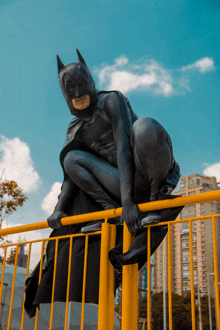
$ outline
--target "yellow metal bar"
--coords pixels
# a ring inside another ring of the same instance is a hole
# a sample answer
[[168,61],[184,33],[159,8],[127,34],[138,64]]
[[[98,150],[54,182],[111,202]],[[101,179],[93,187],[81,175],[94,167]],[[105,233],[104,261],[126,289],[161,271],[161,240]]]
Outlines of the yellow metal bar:
[[[162,209],[181,206],[184,205],[188,205],[198,203],[202,203],[210,201],[219,200],[220,200],[220,190],[215,190],[217,191],[208,192],[192,195],[182,197],[178,197],[174,199],[170,199],[158,201],[154,201],[154,202],[140,204],[138,205],[141,212],[145,212],[149,211]],[[119,210],[117,208],[116,212]]]
[[[57,238],[62,239],[66,239],[72,237],[81,237],[86,235],[83,233],[79,233],[77,234],[73,234],[56,237],[53,237],[42,239],[27,241],[25,241],[25,244],[34,243],[45,242],[53,240],[56,240]],[[14,243],[10,243],[12,244],[6,244],[1,246],[2,248],[7,247],[14,246]],[[93,232],[89,233],[90,236],[93,235],[101,234],[101,231],[96,231],[98,232]],[[22,243],[17,243],[20,244]]]
[[[41,280],[42,274],[43,259],[44,247],[44,241],[42,241],[41,252],[40,267],[39,272],[39,276],[38,285],[39,285]],[[37,330],[38,324],[38,319],[39,309],[37,306],[36,308],[35,321],[34,330]]]
[[[163,222],[163,226],[164,225],[187,222],[193,220],[191,221],[196,221],[210,219],[210,215],[206,216],[204,216],[191,218],[176,220],[165,222]],[[26,244],[30,243],[36,243],[44,241],[54,240],[57,238],[55,237],[50,237],[52,238],[38,239],[39,240],[26,241]],[[73,234],[63,236],[59,236],[59,240],[60,239],[64,238],[65,239],[72,236],[74,237],[78,237],[86,235],[84,234],[78,234],[80,233],[72,235]],[[14,228],[10,228],[6,229],[10,231],[7,232],[7,235],[17,233],[14,230],[19,227],[12,227]],[[12,244],[5,244],[1,246],[2,248],[7,247],[14,246],[14,243],[10,243]],[[101,231],[96,231],[98,232],[89,233],[89,235],[96,235],[100,233],[101,235]],[[157,224],[151,225],[151,227],[160,226],[161,226],[161,222]],[[220,214],[215,214],[216,217],[220,217]],[[13,229],[13,231],[11,234],[10,230]],[[1,231],[0,229],[0,233],[1,235]],[[118,208],[117,210],[119,210]],[[21,227],[23,227],[22,225]]]
[[194,289],[194,282],[193,265],[193,250],[192,233],[192,221],[189,221],[189,235],[190,243],[189,241],[190,249],[190,274],[191,292],[191,307],[192,325],[192,330],[196,330],[195,317],[195,306]]
[[[138,264],[129,265],[123,266],[122,283],[122,330],[138,330]],[[129,248],[133,238],[128,229],[126,224],[124,222],[123,231],[124,229],[123,238],[123,253],[127,252]]]
[[106,322],[108,319],[108,297],[107,293],[108,281],[108,262],[109,264],[108,258],[110,234],[110,224],[106,223],[102,223],[101,245],[100,266],[99,288],[99,299],[98,320],[98,330],[109,330],[108,327],[108,323]]
[[[123,291],[122,324],[122,329],[126,330],[131,328],[136,330],[137,322],[136,323],[137,316],[136,310],[137,292],[136,287],[138,282],[136,281],[137,269],[137,264],[123,267]],[[204,202],[212,200],[220,199],[220,191],[216,191],[207,193],[182,197],[171,200],[160,201],[142,204],[139,205],[141,211],[165,208],[173,206],[185,205]],[[191,284],[191,299],[192,321],[193,330],[195,330],[195,309],[194,292],[193,269],[193,253],[192,230],[192,222],[195,218],[166,222],[162,224],[168,224],[169,229],[172,223],[179,223],[189,221],[190,237],[190,262]],[[121,208],[118,209],[92,213],[86,215],[82,215],[74,217],[63,218],[62,222],[64,225],[75,222],[80,223],[87,221],[91,221],[95,219],[103,219],[103,214],[109,213],[111,218],[112,217],[120,214]],[[219,317],[219,303],[218,280],[217,257],[216,237],[215,218],[220,215],[212,216],[213,226],[213,241],[214,261],[217,313],[218,325],[220,330]],[[105,288],[108,297],[111,291],[110,287],[112,284],[111,268],[107,257],[107,266],[104,277],[107,278],[107,289]],[[124,253],[128,250],[132,240],[132,237],[128,231],[126,226],[124,226]],[[10,234],[24,231],[25,225],[13,228],[9,228],[5,230],[0,230],[0,235],[4,235],[6,232]],[[148,265],[148,279],[150,282],[150,248],[148,247]],[[108,242],[107,255],[110,248],[111,240],[108,235]],[[203,216],[195,219],[198,220],[207,219],[211,216]],[[106,304],[108,308],[112,303],[110,298],[107,298],[107,302]],[[42,271],[42,263],[43,253],[41,259],[39,284]],[[36,314],[35,330],[37,329],[38,308]],[[148,294],[149,303],[148,306],[148,315],[150,312],[150,294]],[[26,231],[34,230],[35,224],[26,226],[32,226]],[[5,263],[4,261],[2,273],[4,279]],[[2,280],[0,292],[2,293],[3,289],[3,278]],[[83,234],[77,234],[73,237],[86,236]],[[170,271],[168,271],[168,287],[170,284],[169,275]],[[3,247],[13,246],[13,244],[7,244]],[[106,220],[104,225],[110,226]],[[104,320],[111,320],[108,312],[108,318]],[[150,317],[148,317],[149,320],[148,325],[150,328]],[[44,239],[41,246],[43,246],[44,241],[49,239]],[[39,225],[47,223],[47,222],[36,224]],[[148,240],[148,245],[150,244],[150,238]],[[63,238],[67,238],[69,236],[63,236]],[[150,285],[148,285],[148,290],[150,290]],[[129,321],[133,319],[133,324]],[[19,245],[17,243],[17,252]],[[169,245],[167,250],[170,251]],[[148,235],[150,237],[150,229]],[[168,265],[168,269],[172,267]],[[171,297],[171,305],[172,303],[172,295]],[[55,239],[56,238],[52,238],[48,240]],[[171,323],[172,321],[172,314],[171,316]],[[127,305],[125,301],[127,299]],[[127,311],[124,309],[127,307]],[[15,275],[13,280],[15,280]]]
[[71,268],[72,256],[72,251],[73,241],[73,237],[70,237],[70,241],[69,254],[69,260],[68,269],[67,286],[66,303],[65,317],[64,330],[67,330],[68,321],[69,305],[69,299],[70,283]]
[[49,330],[52,330],[53,322],[53,318],[54,302],[54,294],[55,290],[56,274],[57,263],[58,251],[58,246],[59,240],[57,237],[56,242],[55,249],[54,262],[53,279],[52,291],[51,302],[51,310],[50,315]]
[[19,246],[17,243],[16,248],[15,260],[14,267],[13,280],[12,284],[11,295],[9,311],[8,319],[7,330],[10,330],[11,321],[12,313],[13,304],[14,294],[16,278],[16,273],[18,257],[18,250]]
[[84,328],[84,319],[85,305],[85,301],[86,283],[87,267],[88,249],[88,241],[89,237],[90,236],[86,235],[85,244],[84,262],[83,282],[82,299],[81,317],[81,325],[80,330],[83,330]]
[[219,297],[219,293],[218,276],[218,263],[217,248],[216,231],[216,225],[215,216],[212,216],[212,220],[213,238],[213,247],[214,261],[214,265],[215,283],[215,295],[216,303],[217,315],[217,319],[218,329],[220,329],[220,318]]
[[[140,204],[138,205],[141,212],[145,212],[153,210],[157,210],[161,209],[193,204],[198,203],[202,203],[216,200],[220,200],[220,189],[215,191],[202,193],[203,194],[197,194],[188,196],[180,197],[170,200],[155,201],[153,202]],[[120,216],[122,211],[122,207],[117,209],[108,210],[79,215],[62,218],[61,221],[62,225],[68,225],[76,223],[81,223],[89,221],[98,220]],[[35,230],[43,229],[49,227],[47,221],[41,222],[27,225],[19,226],[11,228],[3,229],[0,230],[0,236],[4,236],[6,235]]]
[[7,254],[7,247],[5,247],[4,256],[2,268],[1,280],[0,295],[0,307],[1,305],[2,300],[2,296],[4,281],[5,269]]
[[[29,243],[28,257],[26,269],[26,277],[25,281],[26,281],[29,275],[30,258],[31,252],[31,247],[32,243]],[[23,301],[22,312],[21,325],[20,330],[23,330],[24,324],[25,311],[24,307],[25,299],[26,295],[24,290],[24,296]]]
[[172,291],[171,274],[171,226],[172,225],[168,224],[168,290],[169,308],[169,329],[171,330],[173,329],[172,322]]
[[151,227],[148,227],[148,238],[147,245],[148,243],[147,250],[147,330],[150,330],[151,328],[151,266],[150,262],[151,250]]
[[[163,225],[173,224],[180,223],[180,224],[186,222],[192,221],[196,221],[210,219],[210,214],[209,216],[205,216],[189,218],[177,220],[174,220],[165,222],[161,222],[157,224],[151,225],[151,227],[155,227]],[[216,217],[220,217],[220,214],[215,214]],[[144,227],[146,228],[149,226],[147,225]]]
[[[111,264],[109,260],[108,261],[108,284],[107,288],[108,292],[107,291],[108,297],[108,326],[109,330],[114,330],[114,305],[115,297],[114,292],[115,274],[113,265]],[[110,225],[110,233],[109,250],[110,250],[115,247],[116,237],[116,225]]]

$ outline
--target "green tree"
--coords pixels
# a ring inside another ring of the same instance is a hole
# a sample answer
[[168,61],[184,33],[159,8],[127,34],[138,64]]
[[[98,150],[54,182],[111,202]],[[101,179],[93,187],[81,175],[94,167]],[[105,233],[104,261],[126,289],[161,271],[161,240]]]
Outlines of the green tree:
[[10,254],[7,259],[6,262],[7,264],[12,265],[15,263],[16,248],[12,248],[10,252]]
[[[172,294],[172,310],[173,330],[192,330],[191,307],[191,292],[186,292],[182,297],[176,294]],[[151,295],[151,305],[152,325],[152,329],[163,330],[163,293],[162,292]],[[209,319],[208,304],[208,300],[207,296],[201,297],[201,303],[202,321],[203,329],[209,329]],[[141,302],[139,308],[139,317],[146,318],[147,316],[147,298],[144,298]],[[213,330],[215,329],[215,307],[214,300],[212,297],[211,301],[211,305],[212,321]],[[166,304],[167,326],[169,323],[168,300],[168,293],[166,296]],[[196,324],[198,324],[198,307],[196,304],[195,312]]]
[[[19,206],[23,206],[23,204],[26,200],[28,197],[23,194],[22,190],[15,181],[11,180],[11,181],[5,179],[3,180],[1,176],[0,181],[0,230],[2,226],[2,222],[11,214],[16,211]],[[0,240],[2,241],[5,239],[2,237],[0,237]]]

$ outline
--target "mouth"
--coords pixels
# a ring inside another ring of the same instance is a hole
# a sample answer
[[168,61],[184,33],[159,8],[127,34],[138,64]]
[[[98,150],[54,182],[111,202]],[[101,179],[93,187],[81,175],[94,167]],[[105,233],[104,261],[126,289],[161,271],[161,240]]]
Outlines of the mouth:
[[82,95],[81,97],[75,98],[72,99],[72,103],[73,107],[74,107],[79,110],[82,110],[87,108],[90,104],[90,99],[89,95]]
[[77,103],[87,99],[87,96],[82,96],[78,98],[75,98],[75,102],[77,102]]

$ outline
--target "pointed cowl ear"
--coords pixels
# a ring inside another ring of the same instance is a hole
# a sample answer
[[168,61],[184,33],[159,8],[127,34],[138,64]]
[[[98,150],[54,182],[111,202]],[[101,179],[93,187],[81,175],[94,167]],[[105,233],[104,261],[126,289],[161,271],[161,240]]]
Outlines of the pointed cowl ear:
[[76,49],[78,57],[79,62],[83,64],[87,67],[86,63],[80,52],[79,53],[78,49]]
[[57,59],[58,73],[59,74],[61,70],[65,67],[61,60],[60,59],[58,55],[57,54]]

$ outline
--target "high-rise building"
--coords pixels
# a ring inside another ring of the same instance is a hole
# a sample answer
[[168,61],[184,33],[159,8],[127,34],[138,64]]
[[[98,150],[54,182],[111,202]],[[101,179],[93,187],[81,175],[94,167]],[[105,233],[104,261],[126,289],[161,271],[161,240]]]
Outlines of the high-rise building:
[[[212,221],[211,217],[209,219],[198,221],[193,221],[193,263],[194,285],[201,293],[206,295],[208,293],[207,278],[207,273],[214,274],[213,249]],[[172,278],[172,291],[180,295],[185,291],[190,290],[190,262],[189,239],[189,222],[182,222],[172,226],[171,246]],[[215,177],[206,177],[196,174],[195,174],[181,178],[178,186],[179,190],[173,194],[184,196],[202,193],[220,189],[217,184]],[[189,205],[185,206],[177,219],[184,219],[209,215],[220,213],[220,201],[211,201],[211,202]],[[154,262],[154,271],[155,275],[154,282],[154,291],[158,292],[163,290],[163,244],[161,244],[155,253]],[[217,246],[218,253],[220,256],[220,224],[218,218],[216,222]],[[167,272],[167,261],[166,263],[166,274]],[[220,262],[218,266],[220,272]]]
[[19,246],[18,257],[18,267],[21,267],[26,268],[27,264],[28,256],[26,252],[25,251],[25,245],[21,245]]

